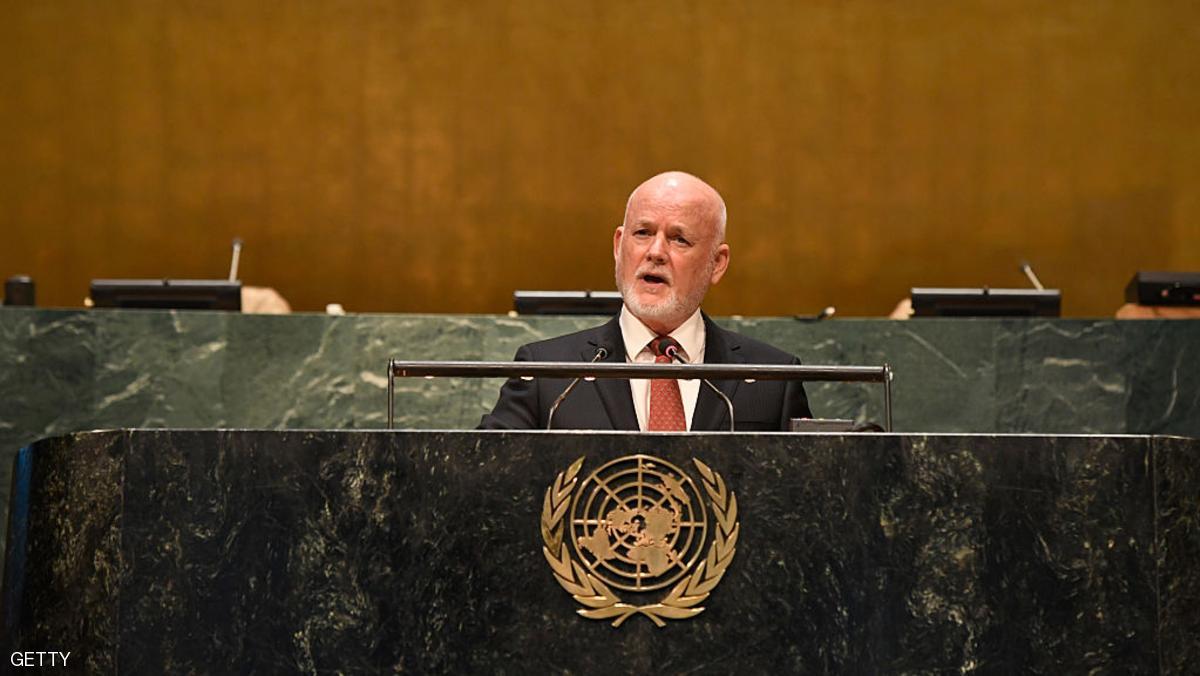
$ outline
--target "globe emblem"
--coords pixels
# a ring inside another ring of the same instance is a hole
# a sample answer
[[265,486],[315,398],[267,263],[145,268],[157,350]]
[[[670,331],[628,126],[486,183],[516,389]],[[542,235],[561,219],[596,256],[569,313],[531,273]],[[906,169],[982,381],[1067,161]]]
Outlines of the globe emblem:
[[638,454],[614,460],[593,471],[576,491],[571,511],[571,538],[576,552],[588,570],[606,583],[626,591],[649,591],[668,586],[689,571],[701,555],[707,531],[707,515],[703,498],[692,479],[674,465],[659,458]]

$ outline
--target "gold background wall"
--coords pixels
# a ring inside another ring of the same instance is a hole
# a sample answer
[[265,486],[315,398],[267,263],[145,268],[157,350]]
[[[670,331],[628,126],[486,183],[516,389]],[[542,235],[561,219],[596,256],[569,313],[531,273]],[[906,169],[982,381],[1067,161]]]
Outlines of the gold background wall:
[[723,192],[729,204],[732,269],[706,306],[718,314],[806,314],[835,303],[841,315],[885,315],[912,285],[1025,286],[1017,261],[1029,258],[1048,286],[1062,287],[1068,315],[1109,315],[1120,305],[1123,286],[1135,269],[1200,269],[1200,2],[1021,1],[502,2],[15,1],[0,6],[0,275],[32,274],[41,305],[79,305],[92,277],[220,277],[226,275],[231,237],[247,240],[241,270],[246,283],[275,286],[301,311],[340,301],[351,311],[506,312],[513,289],[612,288],[611,236],[629,190],[650,174],[676,167],[702,175]]

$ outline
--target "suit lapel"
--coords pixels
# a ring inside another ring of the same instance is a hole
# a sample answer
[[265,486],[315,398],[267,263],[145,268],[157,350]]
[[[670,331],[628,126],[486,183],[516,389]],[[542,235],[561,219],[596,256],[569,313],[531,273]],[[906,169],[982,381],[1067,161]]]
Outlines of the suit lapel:
[[[691,427],[693,431],[727,431],[730,427],[728,407],[725,402],[706,385],[701,383]],[[744,362],[735,334],[726,331],[715,324],[706,314],[702,314],[705,325],[705,364],[735,364]],[[712,381],[724,394],[732,400],[741,381],[737,380]]]
[[[594,383],[613,429],[638,431],[639,427],[628,381],[623,379],[597,378]],[[601,362],[623,363],[627,360],[618,318],[614,318],[601,327],[597,339],[588,339],[588,347],[580,353],[583,361],[590,361],[594,357],[598,348],[602,346],[608,350],[608,354]]]

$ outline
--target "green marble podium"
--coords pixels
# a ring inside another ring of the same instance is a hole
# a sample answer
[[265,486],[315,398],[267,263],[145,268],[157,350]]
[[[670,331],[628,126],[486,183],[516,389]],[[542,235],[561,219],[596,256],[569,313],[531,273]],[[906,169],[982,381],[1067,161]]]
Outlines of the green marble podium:
[[[1200,655],[1200,545],[1198,440],[1150,436],[670,434],[533,432],[227,431],[127,430],[67,435],[36,442],[18,455],[3,597],[3,651],[68,650],[76,673],[1045,673],[1190,674]],[[577,616],[579,605],[559,586],[542,552],[544,496],[557,475],[582,456],[584,474],[611,459],[639,452],[688,468],[696,457],[720,475],[738,503],[737,553],[698,616],[658,627],[642,616],[618,626]]]

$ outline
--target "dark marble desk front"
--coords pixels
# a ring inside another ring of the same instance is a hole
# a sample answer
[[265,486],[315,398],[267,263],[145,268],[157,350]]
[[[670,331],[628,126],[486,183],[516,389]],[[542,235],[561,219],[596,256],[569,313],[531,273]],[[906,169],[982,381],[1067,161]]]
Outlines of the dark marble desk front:
[[[476,673],[609,672],[1069,673],[1184,673],[1200,658],[1200,585],[1194,564],[1199,549],[1197,440],[1137,436],[785,435],[146,430],[76,434],[37,442],[18,457],[4,596],[4,651],[71,650],[72,667],[94,673],[374,673],[389,671]],[[682,466],[697,457],[722,474],[738,498],[741,533],[736,558],[698,617],[659,628],[640,616],[618,628],[575,615],[577,604],[558,586],[542,553],[539,523],[545,489],[576,457],[587,456],[585,468],[631,453],[651,453]]]

